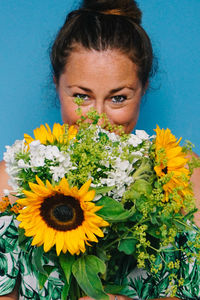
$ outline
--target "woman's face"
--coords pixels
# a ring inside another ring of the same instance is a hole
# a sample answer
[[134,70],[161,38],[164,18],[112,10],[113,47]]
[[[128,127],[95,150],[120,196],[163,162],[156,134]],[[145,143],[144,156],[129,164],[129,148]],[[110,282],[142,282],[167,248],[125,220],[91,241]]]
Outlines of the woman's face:
[[63,122],[71,125],[75,124],[79,117],[76,112],[77,106],[74,102],[75,97],[81,97],[84,101],[81,107],[84,114],[94,107],[99,114],[106,113],[110,123],[123,126],[125,132],[130,133],[136,124],[138,117],[141,99],[143,92],[142,85],[137,75],[137,67],[128,57],[117,50],[108,50],[102,51],[88,50],[82,47],[79,47],[70,54],[65,70],[61,75],[57,87],[58,92],[61,104],[61,110]]

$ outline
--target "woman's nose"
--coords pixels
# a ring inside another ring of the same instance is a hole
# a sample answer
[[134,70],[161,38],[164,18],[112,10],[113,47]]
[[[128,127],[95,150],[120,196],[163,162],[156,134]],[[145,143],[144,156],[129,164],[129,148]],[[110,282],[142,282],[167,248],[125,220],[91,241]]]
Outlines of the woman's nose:
[[98,98],[95,102],[95,107],[94,107],[97,112],[99,115],[103,113],[104,113],[104,105],[103,101],[98,101]]

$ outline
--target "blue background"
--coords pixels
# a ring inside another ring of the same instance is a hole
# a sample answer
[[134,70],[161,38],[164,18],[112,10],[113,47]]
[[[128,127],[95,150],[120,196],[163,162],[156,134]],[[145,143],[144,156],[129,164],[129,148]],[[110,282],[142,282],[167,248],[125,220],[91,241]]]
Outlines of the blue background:
[[[61,0],[36,0],[32,1],[22,0],[0,0],[0,99],[1,103],[0,112],[0,159],[2,159],[5,144],[11,144],[17,139],[22,139],[25,132],[31,134],[33,129],[43,123],[47,122],[51,125],[55,122],[61,122],[60,112],[55,103],[55,96],[51,79],[48,49],[55,36],[58,29],[63,23],[67,12],[78,7],[79,1]],[[151,37],[156,55],[159,62],[159,72],[151,83],[151,88],[144,98],[138,123],[136,128],[145,129],[151,134],[158,123],[163,128],[169,127],[177,137],[183,136],[183,140],[190,139],[196,146],[194,151],[200,155],[200,135],[199,131],[200,115],[200,0],[175,0],[171,1],[155,0],[141,0],[137,1],[143,12],[143,26]]]

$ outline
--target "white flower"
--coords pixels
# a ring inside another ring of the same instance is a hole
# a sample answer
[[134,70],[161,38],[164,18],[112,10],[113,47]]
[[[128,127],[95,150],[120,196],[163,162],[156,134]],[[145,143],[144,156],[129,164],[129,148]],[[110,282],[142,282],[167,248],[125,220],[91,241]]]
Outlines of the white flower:
[[49,145],[47,146],[46,147],[45,154],[45,158],[49,160],[53,160],[59,158],[60,154],[60,152],[58,148],[59,147]]
[[93,201],[97,201],[103,196],[100,194],[97,195],[96,194],[93,200]]
[[57,182],[65,176],[65,168],[62,166],[51,166],[50,169],[50,173],[52,173],[53,180]]
[[[63,152],[59,152],[59,155],[57,157],[56,164],[56,165],[54,165],[50,166],[50,174],[52,174],[53,180],[55,180],[57,182],[65,176],[65,175],[69,170],[76,169],[76,167],[71,165],[73,164],[72,163],[70,159],[70,156],[67,152],[66,154]],[[59,161],[59,165],[57,165],[57,164]]]
[[108,160],[104,160],[100,161],[100,163],[101,165],[107,167],[105,168],[109,168],[110,165]]
[[[65,169],[73,167],[72,166],[72,162],[71,164],[70,156],[68,154],[64,155],[63,153],[63,160],[61,160],[62,164]],[[76,168],[75,166],[73,169]]]
[[140,139],[145,140],[149,140],[150,137],[149,136],[144,130],[136,130],[136,132],[135,130],[136,134]]
[[24,152],[24,140],[16,140],[14,144],[11,146],[6,146],[6,151],[3,156],[4,161],[7,163],[12,164],[15,162],[15,157],[16,153]]
[[113,170],[105,172],[107,176],[107,178],[102,178],[100,179],[101,185],[106,186],[114,186],[113,190],[109,192],[108,191],[108,195],[115,198],[115,199],[120,201],[125,191],[127,186],[128,186],[132,183],[134,179],[133,178],[130,174],[134,169],[132,165],[133,164],[130,164],[128,160],[123,160],[119,157],[115,158],[113,158],[112,163]]
[[116,168],[122,171],[125,171],[129,168],[133,166],[128,162],[130,161],[126,160],[122,161],[119,157],[117,158],[116,159]]
[[138,145],[142,143],[142,139],[136,135],[132,134],[131,134],[127,141],[127,144],[134,146],[132,147],[137,147]]
[[107,132],[107,134],[110,140],[113,142],[119,141],[120,139],[119,135],[116,134],[112,132],[113,133]]
[[46,146],[39,143],[41,142],[38,141],[34,141],[30,143],[30,163],[31,167],[41,167],[45,165],[45,158]]
[[8,181],[9,186],[11,186],[14,191],[18,190],[19,186],[17,182],[17,180],[15,180],[15,179],[11,177]]
[[4,196],[9,196],[10,192],[8,189],[5,189],[3,190]]
[[139,158],[143,156],[144,149],[140,149],[140,151],[131,152],[131,156],[135,157],[134,158],[134,162],[136,162]]
[[19,168],[23,168],[26,169],[30,167],[30,165],[26,163],[25,162],[23,159],[20,159],[17,163],[17,164]]
[[38,146],[41,145],[41,144],[39,140],[36,140],[32,141],[29,145],[31,150],[32,148],[33,150],[33,148]]

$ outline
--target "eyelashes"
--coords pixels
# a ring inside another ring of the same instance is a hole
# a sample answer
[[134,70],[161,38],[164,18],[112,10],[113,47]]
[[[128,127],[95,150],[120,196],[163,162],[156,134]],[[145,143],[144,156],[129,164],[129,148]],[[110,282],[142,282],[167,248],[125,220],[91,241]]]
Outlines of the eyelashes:
[[82,99],[86,101],[89,100],[89,96],[86,94],[77,93],[73,94],[74,99],[75,98],[79,98]]
[[117,95],[112,97],[111,98],[112,102],[115,103],[120,103],[124,102],[127,98],[126,96],[122,95]]
[[[123,95],[117,95],[110,97],[111,103],[117,104],[121,104],[122,103],[126,100],[127,100],[127,96]],[[74,93],[73,96],[75,98],[79,98],[85,100],[83,101],[87,101],[91,99],[89,95],[80,93]]]

